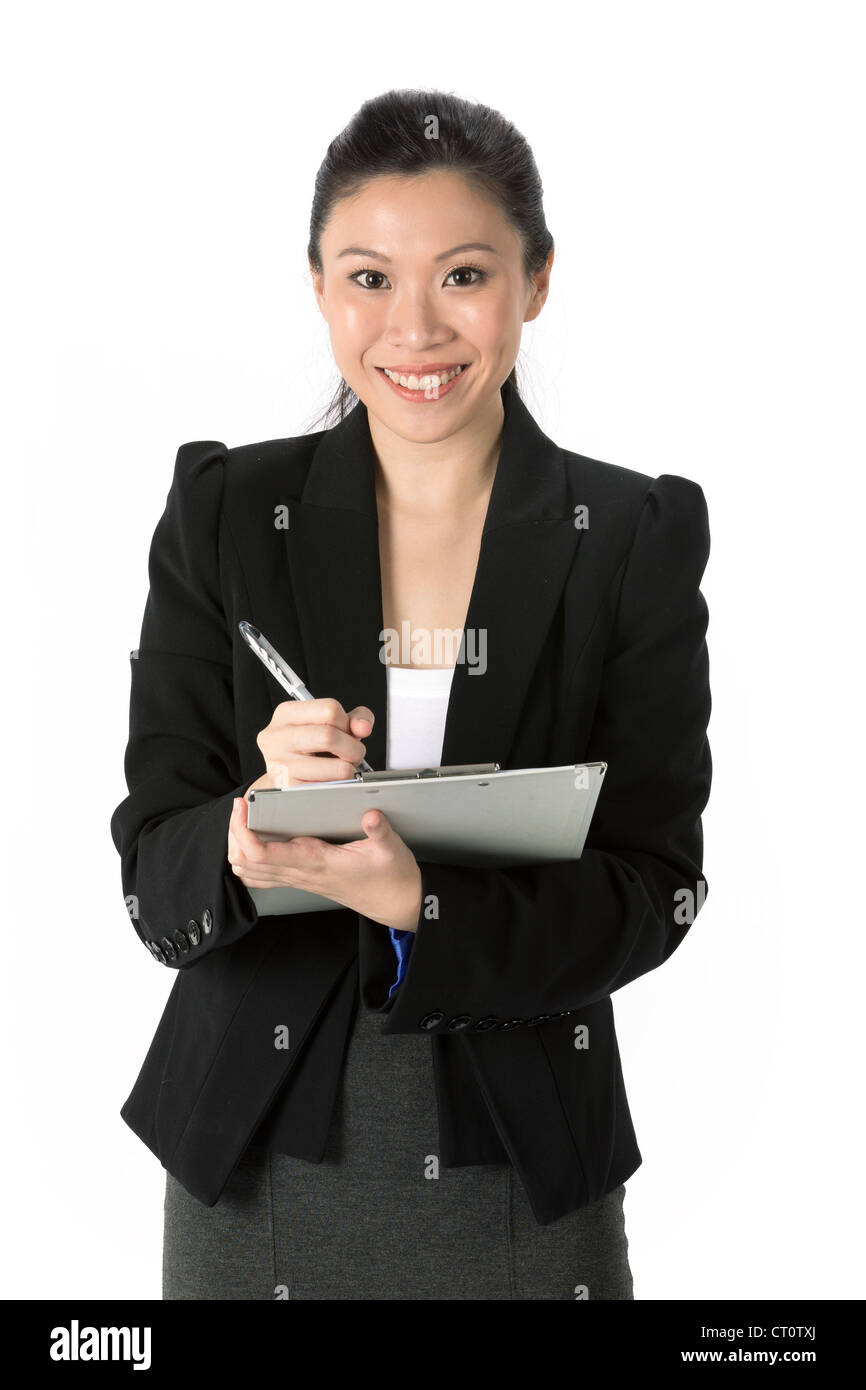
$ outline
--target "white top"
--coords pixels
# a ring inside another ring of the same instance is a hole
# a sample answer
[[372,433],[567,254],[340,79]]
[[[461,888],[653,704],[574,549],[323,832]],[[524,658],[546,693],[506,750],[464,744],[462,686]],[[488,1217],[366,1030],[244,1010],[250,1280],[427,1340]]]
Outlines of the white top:
[[387,731],[386,768],[440,767],[446,717],[454,668],[410,668],[387,665],[386,669],[387,685]]

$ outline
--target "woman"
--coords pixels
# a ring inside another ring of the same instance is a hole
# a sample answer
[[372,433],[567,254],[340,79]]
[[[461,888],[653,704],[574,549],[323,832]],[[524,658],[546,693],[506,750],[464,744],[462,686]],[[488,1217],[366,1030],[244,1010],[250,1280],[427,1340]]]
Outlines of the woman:
[[[232,449],[217,441],[184,444],[150,554],[150,589],[132,672],[128,794],[111,821],[135,929],[158,961],[178,971],[173,990],[123,1117],[166,1167],[164,1299],[633,1299],[623,1214],[624,1183],[641,1163],[623,1086],[610,995],[672,954],[703,900],[701,815],[709,794],[707,612],[699,587],[710,544],[702,489],[682,477],[645,475],[557,448],[520,401],[514,370],[523,323],[537,317],[548,293],[553,254],[535,161],[523,137],[495,111],[434,92],[392,92],[365,104],[329,149],[316,183],[308,258],[343,383],[331,429]],[[581,860],[502,869],[419,862],[383,814],[366,812],[358,840],[340,847],[310,836],[265,844],[247,826],[249,791],[350,777],[363,757],[375,768],[493,761],[508,769],[605,760],[610,766]],[[318,697],[311,702],[276,701],[276,686],[237,631],[244,617],[260,627]],[[342,903],[335,911],[259,917],[252,894],[287,883]]]

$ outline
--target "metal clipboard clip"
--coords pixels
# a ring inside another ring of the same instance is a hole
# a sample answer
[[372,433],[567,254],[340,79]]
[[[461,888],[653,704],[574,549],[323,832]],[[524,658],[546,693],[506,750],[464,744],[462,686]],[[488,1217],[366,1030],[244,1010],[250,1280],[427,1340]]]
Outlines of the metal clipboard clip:
[[353,780],[368,783],[382,782],[409,778],[430,779],[461,775],[489,774],[500,771],[500,763],[492,762],[438,767],[426,767],[414,769],[392,769],[368,772],[356,772]]

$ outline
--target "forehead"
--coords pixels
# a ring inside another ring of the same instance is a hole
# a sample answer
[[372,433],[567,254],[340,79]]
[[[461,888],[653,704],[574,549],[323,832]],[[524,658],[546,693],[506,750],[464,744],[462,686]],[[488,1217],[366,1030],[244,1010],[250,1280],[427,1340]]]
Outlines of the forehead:
[[500,208],[457,173],[438,170],[416,176],[381,176],[371,180],[356,192],[338,201],[322,233],[323,252],[337,256],[348,245],[359,245],[395,256],[399,252],[435,256],[452,245],[468,241],[488,242],[505,255],[517,238]]

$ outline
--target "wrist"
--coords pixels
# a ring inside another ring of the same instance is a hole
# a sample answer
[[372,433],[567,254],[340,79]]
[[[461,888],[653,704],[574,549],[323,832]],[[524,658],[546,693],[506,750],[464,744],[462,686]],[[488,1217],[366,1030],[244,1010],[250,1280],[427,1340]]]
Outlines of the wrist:
[[406,905],[405,911],[388,924],[395,930],[402,930],[416,932],[422,904],[422,882],[420,870],[416,865],[417,872],[413,885],[411,896]]

